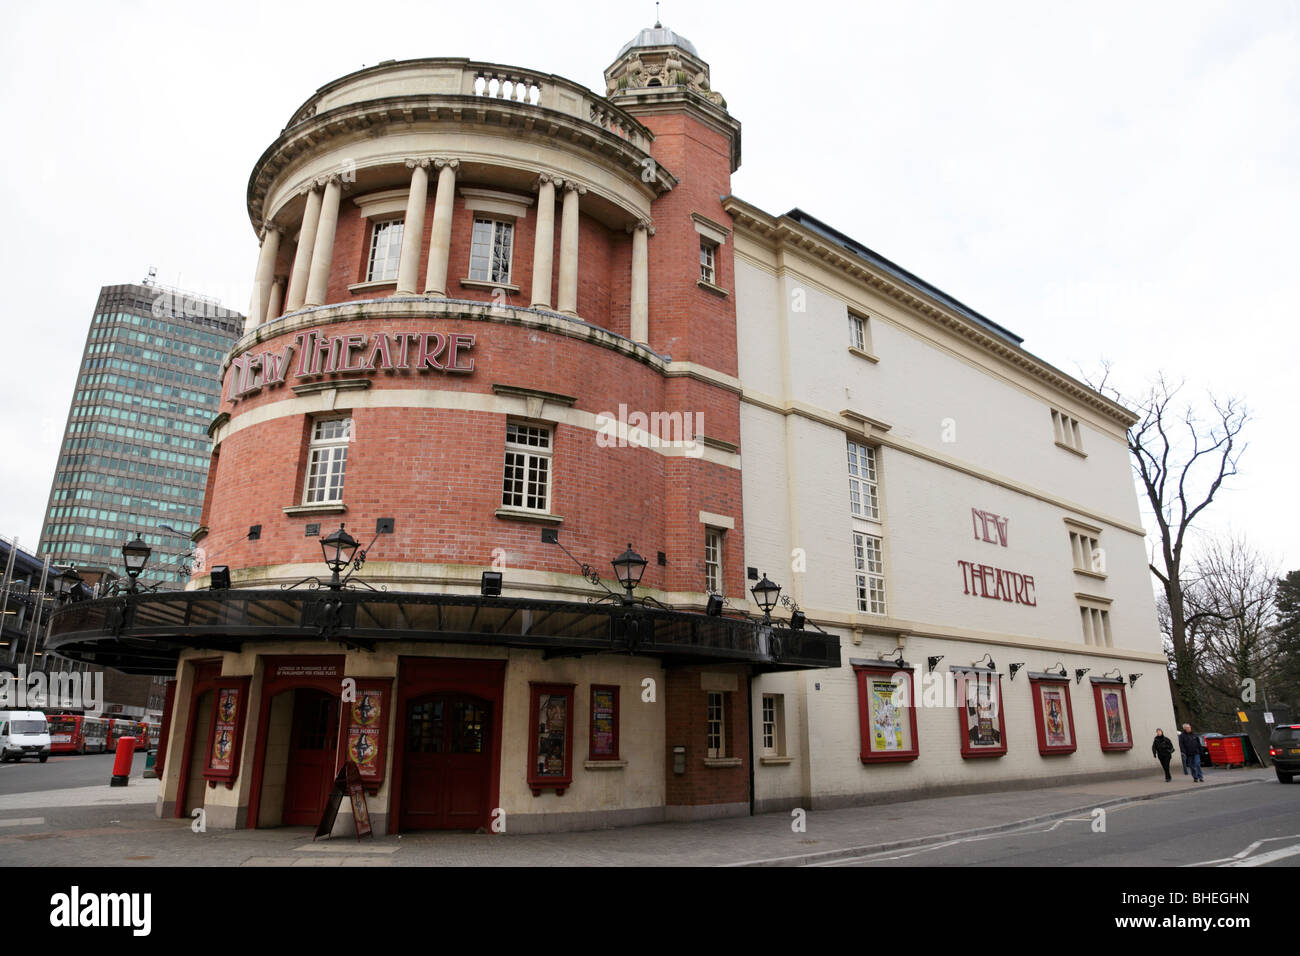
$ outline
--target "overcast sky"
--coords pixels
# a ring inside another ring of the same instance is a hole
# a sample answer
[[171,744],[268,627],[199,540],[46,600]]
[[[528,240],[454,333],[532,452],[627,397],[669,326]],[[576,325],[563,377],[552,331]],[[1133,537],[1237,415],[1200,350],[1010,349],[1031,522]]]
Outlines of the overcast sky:
[[[1299,568],[1295,381],[1300,377],[1300,182],[1300,13],[1295,0],[1236,3],[891,2],[693,3],[664,4],[662,21],[694,42],[743,130],[743,165],[733,179],[733,193],[774,214],[800,206],[1024,337],[1027,349],[1072,375],[1113,362],[1112,380],[1133,391],[1161,370],[1187,381],[1187,395],[1241,395],[1253,411],[1241,473],[1206,514],[1208,530],[1232,527],[1287,568]],[[602,72],[625,42],[654,21],[654,5],[545,2],[277,3],[78,3],[7,5],[0,45],[0,105],[6,130],[0,193],[6,359],[0,383],[0,532],[35,548],[85,335],[100,286],[140,280],[152,264],[162,282],[214,296],[245,312],[257,253],[244,195],[251,166],[306,97],[334,77],[386,59],[457,55],[557,73],[603,93]]]

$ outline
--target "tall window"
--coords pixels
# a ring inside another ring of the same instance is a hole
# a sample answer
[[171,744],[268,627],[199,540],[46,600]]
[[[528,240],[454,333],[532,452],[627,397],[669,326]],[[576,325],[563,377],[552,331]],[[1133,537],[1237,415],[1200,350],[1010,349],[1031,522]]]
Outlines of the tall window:
[[761,735],[763,756],[785,756],[784,695],[764,694],[762,700]]
[[712,758],[725,757],[724,692],[709,691],[707,695],[707,714],[706,735],[707,757]]
[[1076,452],[1083,453],[1080,426],[1078,420],[1054,409],[1051,412],[1055,439],[1057,444]]
[[348,451],[353,429],[352,418],[317,420],[313,425],[309,449],[309,456],[304,497],[304,504],[327,503],[337,503],[342,501]]
[[859,350],[866,351],[866,321],[863,317],[848,313],[849,333],[850,346]]
[[507,423],[505,460],[502,502],[503,507],[545,512],[549,510],[552,445],[552,434],[550,428],[542,426],[511,423]]
[[707,528],[705,534],[705,562],[706,590],[712,593],[721,593],[722,568],[721,553],[722,532],[713,528]]
[[389,281],[397,278],[404,223],[401,219],[374,223],[368,264],[367,281]]
[[857,597],[858,610],[874,614],[886,614],[885,587],[882,546],[880,537],[859,532],[853,532]]
[[850,441],[847,446],[851,509],[852,514],[874,520],[879,520],[878,486],[875,448]]
[[711,284],[716,284],[716,245],[705,239],[701,239],[700,252],[700,279]]
[[513,235],[513,223],[499,220],[476,218],[473,227],[470,263],[470,278],[475,280],[505,283],[510,282]]

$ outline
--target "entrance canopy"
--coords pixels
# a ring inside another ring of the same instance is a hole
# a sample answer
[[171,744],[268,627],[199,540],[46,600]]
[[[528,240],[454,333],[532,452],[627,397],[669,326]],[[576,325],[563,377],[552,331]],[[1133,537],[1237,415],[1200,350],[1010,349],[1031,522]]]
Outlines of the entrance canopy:
[[725,662],[753,664],[755,672],[840,666],[839,636],[762,624],[753,620],[628,605],[443,594],[353,591],[240,589],[131,594],[71,604],[53,613],[47,650],[70,659],[138,674],[173,675],[182,649],[238,651],[245,641],[317,640],[371,650],[388,641],[414,641],[536,648],[551,658],[613,651],[658,657],[666,664]]

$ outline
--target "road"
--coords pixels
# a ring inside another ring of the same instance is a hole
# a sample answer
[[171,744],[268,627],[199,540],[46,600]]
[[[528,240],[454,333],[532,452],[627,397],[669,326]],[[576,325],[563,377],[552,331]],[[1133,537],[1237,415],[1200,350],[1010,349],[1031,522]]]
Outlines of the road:
[[[18,762],[0,763],[0,795],[23,793],[105,784],[110,782],[115,754],[106,754],[66,755],[53,754],[44,765],[31,758]],[[141,778],[147,754],[138,751],[133,762],[132,778]]]
[[1140,801],[1008,832],[965,837],[813,865],[832,866],[1002,866],[1025,867],[1098,866],[1129,867],[1300,867],[1300,786],[1258,779],[1235,786],[1186,791],[1160,800]]

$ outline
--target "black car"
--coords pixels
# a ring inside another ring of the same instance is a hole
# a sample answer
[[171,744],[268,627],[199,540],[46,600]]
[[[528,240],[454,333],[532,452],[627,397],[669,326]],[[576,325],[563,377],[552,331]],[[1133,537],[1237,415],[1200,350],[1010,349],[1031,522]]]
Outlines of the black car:
[[1295,774],[1300,774],[1300,724],[1284,724],[1275,727],[1269,740],[1269,754],[1280,782],[1291,783]]

